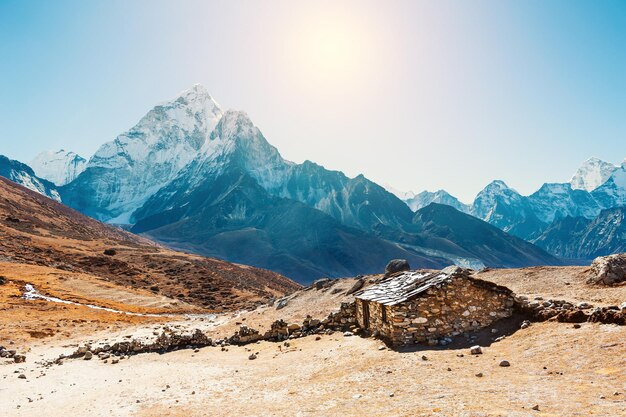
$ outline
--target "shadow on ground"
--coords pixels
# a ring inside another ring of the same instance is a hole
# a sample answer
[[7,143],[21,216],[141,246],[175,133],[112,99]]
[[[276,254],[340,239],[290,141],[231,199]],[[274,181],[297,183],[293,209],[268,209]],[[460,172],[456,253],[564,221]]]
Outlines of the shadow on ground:
[[402,353],[407,353],[423,351],[444,350],[451,350],[466,349],[472,346],[477,345],[487,347],[496,342],[497,339],[503,336],[510,336],[520,329],[521,324],[524,320],[528,320],[527,316],[518,313],[509,318],[500,320],[494,323],[490,326],[468,335],[471,337],[466,337],[462,335],[457,336],[452,338],[453,342],[445,346],[430,346],[426,344],[417,344],[410,346],[393,347],[393,350]]

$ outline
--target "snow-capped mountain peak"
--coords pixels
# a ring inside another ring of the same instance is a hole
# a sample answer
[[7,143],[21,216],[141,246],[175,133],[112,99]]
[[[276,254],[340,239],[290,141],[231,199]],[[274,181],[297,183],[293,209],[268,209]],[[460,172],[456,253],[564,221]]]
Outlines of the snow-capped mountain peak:
[[393,194],[397,197],[406,202],[408,200],[414,198],[417,194],[411,190],[407,191],[402,191],[398,189],[387,183],[385,183],[381,185],[384,188],[389,192]]
[[52,182],[58,186],[64,185],[72,181],[86,168],[87,160],[73,152],[62,149],[58,151],[44,151],[37,155],[29,164],[37,176]]
[[[153,194],[174,178],[186,166],[197,157],[222,117],[223,111],[202,85],[195,85],[189,89],[182,92],[172,100],[161,103],[150,110],[135,126],[112,141],[102,145],[90,160],[85,171],[63,191],[69,194],[69,199],[81,202],[80,209],[101,220],[122,223],[128,222],[132,213],[138,208]],[[72,194],[83,195],[80,199]]]
[[592,157],[585,161],[573,176],[570,181],[573,189],[582,189],[590,192],[604,184],[619,167],[611,163],[606,162],[595,157]]
[[462,212],[469,213],[470,209],[468,205],[462,203],[455,197],[449,194],[447,191],[441,189],[434,192],[424,191],[416,195],[412,198],[405,200],[405,203],[415,212],[433,203],[448,205]]

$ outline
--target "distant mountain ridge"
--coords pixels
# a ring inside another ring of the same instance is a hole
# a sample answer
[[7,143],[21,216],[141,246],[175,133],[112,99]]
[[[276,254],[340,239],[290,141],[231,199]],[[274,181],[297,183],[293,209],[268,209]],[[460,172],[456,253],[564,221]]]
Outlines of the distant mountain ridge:
[[[403,201],[414,211],[433,201],[451,206],[483,220],[511,234],[538,245],[555,255],[566,258],[588,260],[591,256],[607,255],[622,247],[626,237],[618,233],[612,234],[609,243],[605,242],[606,237],[589,233],[583,242],[579,241],[580,228],[591,227],[595,233],[602,224],[604,228],[618,227],[622,224],[618,217],[608,215],[612,209],[626,208],[626,158],[621,165],[612,164],[593,157],[584,162],[568,183],[546,183],[534,193],[528,196],[523,196],[502,181],[496,180],[487,185],[476,197],[472,205],[465,205],[443,190],[434,193],[424,192]],[[574,249],[575,245],[583,245],[578,249]],[[612,227],[611,218],[616,223]]]
[[[107,222],[129,225],[134,232],[148,235],[170,246],[274,270],[305,283],[324,275],[333,277],[379,272],[390,258],[407,258],[414,267],[442,267],[454,263],[475,268],[556,264],[561,261],[539,248],[505,233],[483,222],[438,204],[431,204],[415,213],[397,197],[362,175],[352,178],[309,161],[299,164],[284,160],[276,148],[271,146],[244,112],[223,111],[202,86],[196,85],[172,100],[157,105],[132,128],[99,149],[76,179],[58,188],[64,203],[88,215]],[[428,203],[448,201],[445,192],[427,196]],[[463,234],[468,228],[475,231],[472,235]]]
[[448,202],[467,212],[469,208],[443,191],[421,195],[420,209],[415,213],[402,201],[384,188],[360,175],[351,179],[339,171],[329,170],[310,161],[299,164],[284,160],[244,112],[221,109],[203,86],[196,85],[173,99],[155,106],[133,127],[99,149],[76,178],[58,189],[64,203],[98,220],[119,224],[173,247],[240,263],[271,269],[306,283],[322,276],[337,277],[379,272],[390,258],[407,258],[413,267],[441,268],[454,263],[474,268],[561,264],[560,260],[541,249],[470,216],[436,202]]

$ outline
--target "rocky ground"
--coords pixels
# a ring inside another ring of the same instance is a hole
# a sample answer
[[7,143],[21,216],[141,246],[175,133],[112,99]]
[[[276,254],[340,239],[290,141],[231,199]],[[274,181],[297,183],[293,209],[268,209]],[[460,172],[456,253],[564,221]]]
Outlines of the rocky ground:
[[[99,301],[121,310],[154,314],[158,316],[132,316],[75,305],[66,305],[7,296],[10,314],[0,315],[4,329],[14,316],[12,331],[0,333],[0,345],[27,359],[17,364],[13,358],[0,359],[0,415],[21,416],[45,415],[139,416],[270,415],[513,416],[626,416],[626,326],[592,323],[562,323],[552,320],[522,325],[523,316],[500,322],[469,339],[460,337],[447,347],[420,346],[393,351],[375,339],[322,331],[309,336],[278,342],[262,341],[241,346],[216,343],[245,326],[265,333],[276,320],[283,319],[289,324],[302,323],[308,315],[321,320],[351,298],[346,293],[357,281],[352,279],[318,285],[253,310],[213,315],[142,291],[100,288],[96,301],[83,288],[58,290],[50,276],[38,282],[42,286],[48,281],[51,293],[83,303]],[[509,286],[521,296],[564,299],[602,306],[626,300],[626,287],[588,286],[585,268],[533,268],[484,272],[479,277]],[[83,355],[58,361],[59,356],[80,352],[88,344],[94,352],[107,345],[136,343],[151,347],[169,333],[190,336],[197,327],[212,342],[184,339],[182,349],[134,354],[93,354],[87,361]],[[54,334],[18,333],[19,327],[56,329],[53,320],[63,324]],[[470,354],[473,344],[482,345],[482,354]],[[499,366],[506,360],[510,366]],[[366,282],[378,277],[365,277]]]

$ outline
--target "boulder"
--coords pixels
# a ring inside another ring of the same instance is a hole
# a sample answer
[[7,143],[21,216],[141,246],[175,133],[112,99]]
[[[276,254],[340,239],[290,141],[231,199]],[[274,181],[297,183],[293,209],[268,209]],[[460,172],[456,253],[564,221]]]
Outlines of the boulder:
[[329,278],[322,278],[313,282],[312,287],[313,287],[317,290],[323,289],[331,283],[331,279]]
[[410,266],[407,260],[403,259],[395,259],[390,261],[387,265],[385,269],[385,275],[388,276],[395,273],[404,271],[408,271],[410,270]]
[[362,288],[364,284],[365,281],[363,277],[361,277],[357,279],[357,280],[354,284],[346,293],[346,295],[350,295],[356,292]]
[[626,253],[625,253],[595,258],[591,265],[591,272],[587,282],[591,284],[606,285],[615,285],[626,281]]

